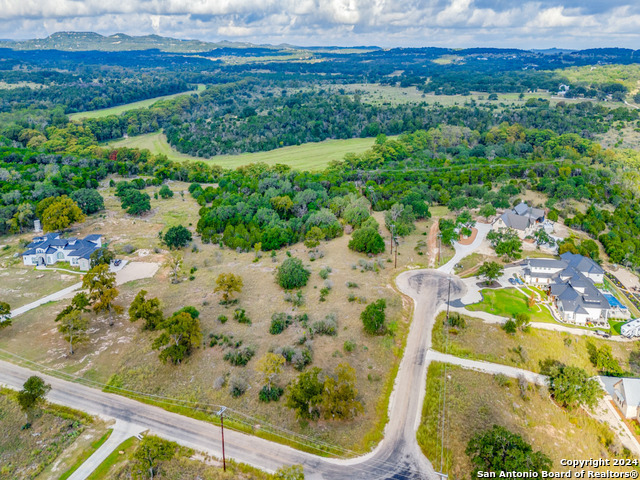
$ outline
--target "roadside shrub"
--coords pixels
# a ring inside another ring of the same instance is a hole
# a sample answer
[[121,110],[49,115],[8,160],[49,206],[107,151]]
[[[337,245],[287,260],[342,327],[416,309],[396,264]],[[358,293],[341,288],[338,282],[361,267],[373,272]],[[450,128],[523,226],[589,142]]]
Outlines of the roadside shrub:
[[283,288],[287,290],[304,287],[307,283],[311,272],[305,268],[300,259],[291,257],[283,262],[278,269],[277,274],[277,280],[279,285]]
[[449,315],[448,324],[449,326],[462,329],[466,328],[466,322],[464,318],[459,313],[455,312],[454,312]]
[[506,375],[499,373],[495,375],[494,376],[494,380],[495,379],[499,386],[504,387],[510,386],[511,384],[511,380]]
[[511,319],[508,319],[502,327],[505,332],[512,335],[516,333],[517,329],[517,326],[515,321]]
[[284,392],[283,388],[277,386],[273,386],[270,388],[266,385],[262,387],[259,393],[259,400],[263,402],[268,403],[272,401],[278,401]]
[[243,309],[236,309],[234,312],[234,320],[235,320],[240,323],[251,325],[252,323],[251,319],[247,316],[245,310]]
[[224,376],[219,376],[214,380],[213,385],[214,390],[219,390],[223,388],[226,384],[226,377]]
[[230,379],[229,386],[229,393],[235,398],[242,396],[248,389],[249,385],[247,381],[243,378],[238,376],[234,376]]
[[245,347],[243,348],[229,351],[223,356],[224,360],[229,362],[232,366],[245,366],[251,359],[255,355],[255,350],[251,347]]

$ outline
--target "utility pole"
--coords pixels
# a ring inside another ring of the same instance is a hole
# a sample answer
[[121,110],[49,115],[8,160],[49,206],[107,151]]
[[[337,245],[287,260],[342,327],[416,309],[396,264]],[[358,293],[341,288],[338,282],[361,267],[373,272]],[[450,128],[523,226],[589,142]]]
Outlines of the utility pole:
[[395,236],[394,235],[393,240],[395,244],[395,256],[394,269],[397,268],[397,264],[398,248],[399,243],[398,238],[399,237]]
[[393,243],[395,235],[395,224],[392,224],[390,227],[391,231],[390,248],[390,254],[393,254]]
[[227,472],[226,471],[226,459],[225,455],[224,436],[224,432],[223,415],[227,408],[223,406],[216,414],[220,416],[221,424],[222,447],[223,467],[223,471]]
[[447,315],[446,313],[447,322],[448,324],[449,318],[450,299],[451,287],[451,277],[449,277],[448,291],[447,308]]

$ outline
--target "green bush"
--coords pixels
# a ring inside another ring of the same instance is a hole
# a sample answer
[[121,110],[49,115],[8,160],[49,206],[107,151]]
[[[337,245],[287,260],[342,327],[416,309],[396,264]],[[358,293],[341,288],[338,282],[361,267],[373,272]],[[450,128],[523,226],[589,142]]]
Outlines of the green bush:
[[517,325],[515,321],[510,319],[502,326],[502,327],[505,332],[512,335],[516,333],[517,329]]
[[283,313],[275,313],[272,315],[271,324],[269,329],[269,333],[273,335],[277,335],[283,332],[292,322],[292,317]]
[[234,350],[229,351],[223,356],[224,360],[235,366],[245,366],[251,359],[255,354],[255,350],[251,347],[243,347],[245,348]]
[[192,235],[190,231],[185,227],[181,225],[177,225],[169,228],[163,237],[164,242],[171,248],[180,248],[185,246],[192,241]]
[[259,392],[259,400],[263,402],[268,403],[272,401],[278,401],[283,394],[285,389],[273,385],[270,389],[266,384]]
[[351,352],[355,350],[356,346],[356,343],[350,340],[346,340],[343,345],[343,349],[347,352]]
[[368,305],[361,314],[361,319],[363,323],[364,329],[367,333],[374,335],[380,335],[385,333],[385,324],[386,316],[385,312],[386,306],[386,302],[384,299],[380,299]]
[[377,254],[383,252],[385,249],[385,244],[383,239],[376,229],[368,227],[362,227],[354,231],[347,247],[355,251],[363,253]]
[[236,309],[234,312],[234,318],[237,322],[251,325],[252,323],[251,319],[247,316],[245,310],[243,309]]
[[313,323],[311,329],[313,334],[332,336],[337,336],[337,321],[334,314],[328,314],[324,320],[320,320]]
[[305,268],[300,259],[292,257],[287,259],[279,266],[277,273],[277,280],[279,285],[283,288],[287,290],[304,287],[307,283],[311,272]]

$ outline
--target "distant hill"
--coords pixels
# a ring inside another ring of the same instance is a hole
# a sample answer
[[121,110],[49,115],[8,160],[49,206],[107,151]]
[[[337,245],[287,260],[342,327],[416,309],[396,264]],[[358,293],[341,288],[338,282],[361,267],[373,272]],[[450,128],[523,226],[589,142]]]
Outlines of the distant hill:
[[[183,53],[193,53],[210,51],[219,48],[250,48],[256,46],[249,43],[223,41],[216,43],[193,40],[183,40],[155,35],[137,36],[132,36],[121,33],[105,36],[92,32],[57,32],[43,39],[35,39],[20,41],[0,40],[0,48],[10,48],[16,50],[50,50],[73,51],[119,51],[148,50],[155,49],[166,52]],[[275,48],[273,47],[260,46],[264,48]]]

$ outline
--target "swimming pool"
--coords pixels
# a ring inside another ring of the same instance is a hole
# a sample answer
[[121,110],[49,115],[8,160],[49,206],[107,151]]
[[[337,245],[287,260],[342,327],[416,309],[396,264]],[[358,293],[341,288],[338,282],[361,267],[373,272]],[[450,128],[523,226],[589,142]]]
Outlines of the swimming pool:
[[604,296],[607,300],[609,303],[611,307],[616,308],[623,309],[627,309],[627,307],[620,302],[615,296],[610,293],[606,292],[602,292]]

